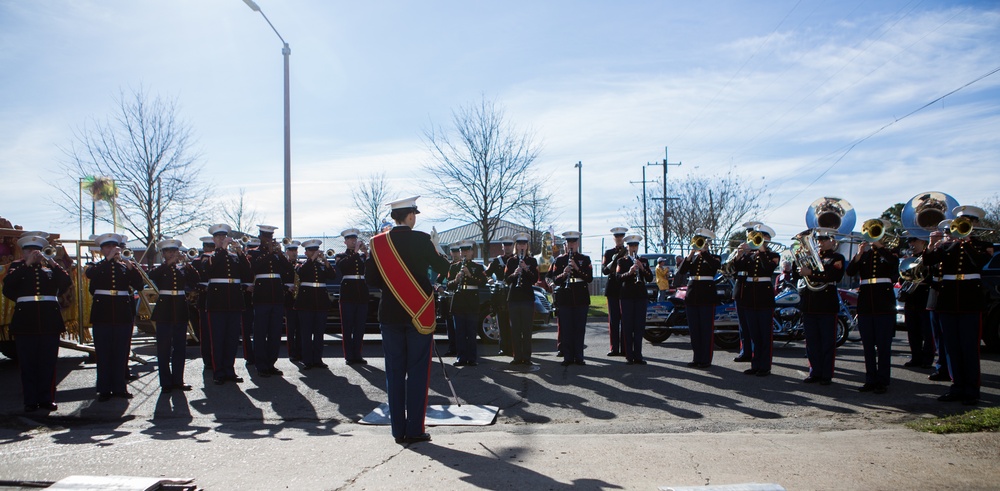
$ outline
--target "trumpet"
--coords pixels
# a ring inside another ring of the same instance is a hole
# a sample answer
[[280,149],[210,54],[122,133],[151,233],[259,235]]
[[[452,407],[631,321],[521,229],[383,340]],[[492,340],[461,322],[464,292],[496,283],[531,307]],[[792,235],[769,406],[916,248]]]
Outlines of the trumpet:
[[331,248],[325,251],[325,257],[330,258],[334,258],[336,254],[335,250]]
[[186,254],[187,258],[193,259],[197,258],[199,254],[199,252],[197,248],[192,247],[192,248],[187,249]]
[[57,252],[55,246],[49,245],[42,249],[41,253],[44,259],[51,261],[54,260]]
[[694,236],[691,241],[692,248],[700,250],[704,248],[707,242],[707,238],[702,236]]
[[958,239],[962,239],[968,237],[972,232],[974,228],[972,221],[967,216],[959,216],[952,220],[948,227],[948,231],[951,236]]
[[747,233],[747,243],[751,249],[757,250],[763,245],[765,241],[764,234],[758,231],[752,231]]
[[132,260],[134,256],[134,252],[130,249],[125,249],[121,251],[120,256],[123,260]]

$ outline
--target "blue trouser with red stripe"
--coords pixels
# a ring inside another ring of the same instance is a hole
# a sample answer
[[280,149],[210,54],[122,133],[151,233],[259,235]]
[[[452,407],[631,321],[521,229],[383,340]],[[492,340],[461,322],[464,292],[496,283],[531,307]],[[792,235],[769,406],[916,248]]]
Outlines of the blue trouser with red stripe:
[[58,360],[59,338],[58,334],[18,334],[14,336],[21,375],[24,405],[28,406],[54,402],[56,364]]
[[745,321],[752,346],[751,368],[760,371],[770,371],[772,363],[773,331],[773,321],[774,309],[744,309],[741,318]]
[[424,432],[431,359],[431,345],[434,336],[420,334],[412,324],[390,324],[382,323],[381,328],[385,358],[387,393],[390,417],[391,433],[396,439],[421,436]]
[[811,377],[821,380],[832,380],[834,370],[836,343],[836,329],[837,317],[835,313],[822,314],[803,314],[803,325],[806,344],[806,353],[809,361]]

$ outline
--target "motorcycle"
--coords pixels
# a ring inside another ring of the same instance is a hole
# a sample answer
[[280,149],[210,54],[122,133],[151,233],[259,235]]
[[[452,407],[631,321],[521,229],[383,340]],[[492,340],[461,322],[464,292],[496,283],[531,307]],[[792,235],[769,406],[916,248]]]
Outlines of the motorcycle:
[[[688,334],[687,319],[684,305],[685,287],[680,287],[676,293],[664,302],[652,302],[647,309],[646,329],[643,337],[652,344],[662,343],[673,334]],[[793,341],[804,340],[804,329],[802,323],[802,314],[798,306],[802,298],[795,288],[785,288],[776,295],[773,319],[773,334],[775,340]],[[721,275],[715,279],[717,293],[721,299],[726,300],[716,306],[714,344],[721,349],[732,349],[739,346],[738,323],[735,302],[732,298],[732,280]],[[847,340],[854,323],[852,314],[848,305],[840,294],[840,310],[837,316],[837,346],[844,344]]]

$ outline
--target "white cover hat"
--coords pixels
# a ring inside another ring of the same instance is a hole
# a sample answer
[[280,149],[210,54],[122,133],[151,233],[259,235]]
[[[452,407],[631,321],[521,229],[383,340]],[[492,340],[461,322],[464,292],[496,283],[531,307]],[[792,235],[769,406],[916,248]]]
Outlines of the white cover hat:
[[229,235],[232,230],[231,226],[227,224],[217,224],[212,226],[208,229],[209,233],[214,236],[214,235],[221,234]]
[[165,249],[173,248],[180,249],[182,246],[182,241],[178,239],[167,239],[157,242],[157,249],[161,251]]
[[318,249],[322,244],[322,240],[318,239],[311,239],[302,242],[301,247],[305,249]]
[[695,230],[694,236],[700,236],[705,237],[711,239],[716,239],[716,234],[712,231],[706,228],[699,228]]
[[392,210],[401,209],[413,208],[416,214],[420,212],[417,210],[416,201],[420,196],[415,196],[403,199],[402,199],[387,203],[387,204]]

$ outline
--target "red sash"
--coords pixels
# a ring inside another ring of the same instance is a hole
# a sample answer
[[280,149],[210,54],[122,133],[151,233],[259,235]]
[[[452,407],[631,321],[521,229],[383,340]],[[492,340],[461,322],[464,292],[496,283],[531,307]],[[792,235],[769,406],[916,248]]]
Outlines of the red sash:
[[436,313],[434,307],[434,296],[425,292],[410,272],[400,257],[387,231],[375,236],[370,240],[372,257],[388,287],[392,294],[412,318],[412,323],[420,334],[432,334],[436,327]]

